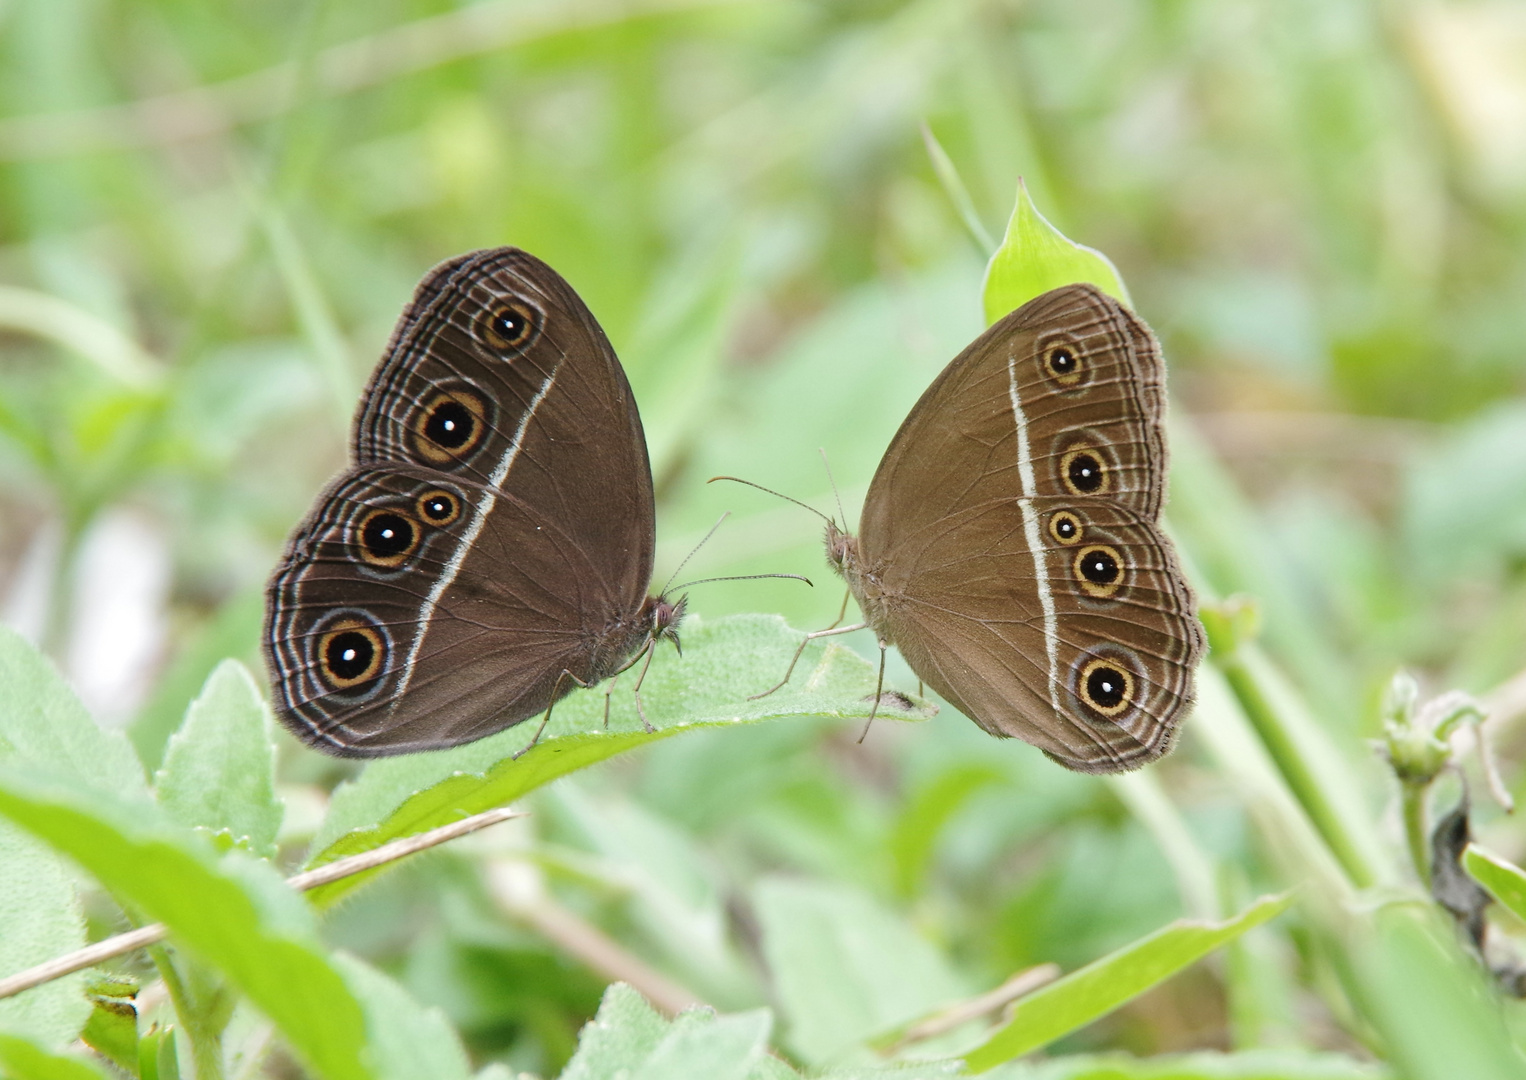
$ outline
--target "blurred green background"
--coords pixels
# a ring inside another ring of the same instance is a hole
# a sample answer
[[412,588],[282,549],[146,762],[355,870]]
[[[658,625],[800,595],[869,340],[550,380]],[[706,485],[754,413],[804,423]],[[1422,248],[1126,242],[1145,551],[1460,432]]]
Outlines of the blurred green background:
[[[999,237],[1020,178],[1063,232],[1111,255],[1165,346],[1175,401],[1172,527],[1209,592],[1257,597],[1267,646],[1328,735],[1355,796],[1397,852],[1389,779],[1371,748],[1382,687],[1402,664],[1429,688],[1492,694],[1507,781],[1520,792],[1526,604],[1526,5],[1505,0],[1008,0],[624,0],[370,0],[16,0],[0,6],[0,595],[4,619],[46,645],[103,723],[126,725],[150,765],[217,658],[256,655],[262,585],[288,531],[342,459],[353,402],[415,282],[433,262],[472,248],[515,243],[551,262],[584,295],[625,362],[646,423],[659,495],[659,584],[725,509],[734,512],[685,575],[790,571],[817,581],[700,585],[693,612],[778,611],[805,630],[830,622],[842,596],[821,560],[820,522],[800,509],[708,476],[737,474],[834,512],[823,448],[851,522],[882,450],[923,387],[979,330],[984,250],[939,183],[920,132],[925,123],[960,171],[986,233]],[[796,724],[683,738],[564,782],[538,798],[528,834],[555,900],[723,1009],[771,1000],[758,949],[759,889],[813,888],[892,912],[919,932],[945,985],[976,993],[1030,963],[1081,964],[1185,911],[1173,871],[1148,831],[1102,781],[1063,773],[1025,745],[993,742],[949,710],[929,725],[879,724],[862,747],[839,725]],[[386,879],[329,919],[333,939],[384,964],[464,1029],[478,1055],[554,1075],[606,979],[492,900],[464,855],[445,854]],[[1154,1052],[1244,1044],[1365,1050],[1327,970],[1296,928],[1257,938],[1256,996],[1230,967],[1199,967],[1066,1044]],[[1231,893],[1277,882],[1232,784],[1204,758],[1190,723],[1180,751],[1156,770]],[[298,850],[341,766],[287,746],[287,842]],[[1526,855],[1526,830],[1502,818],[1485,831],[1506,857]]]

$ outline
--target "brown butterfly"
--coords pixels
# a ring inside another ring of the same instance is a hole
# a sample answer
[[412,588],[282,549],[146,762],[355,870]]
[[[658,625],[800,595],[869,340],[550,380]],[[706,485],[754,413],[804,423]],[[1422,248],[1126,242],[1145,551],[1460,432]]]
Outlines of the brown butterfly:
[[332,755],[370,757],[443,747],[474,740],[539,715],[577,686],[590,686],[646,657],[663,637],[675,641],[685,601],[649,596],[655,541],[653,486],[642,427],[630,386],[600,326],[572,288],[552,268],[521,250],[504,248],[466,254],[438,265],[422,280],[361,400],[352,431],[351,466],[329,486],[294,533],[268,587],[264,647],[279,718],[299,738]]
[[1164,369],[1158,344],[1144,322],[1091,285],[1070,285],[1037,297],[994,324],[948,365],[915,405],[890,444],[870,485],[857,537],[828,522],[826,552],[863,612],[865,622],[816,632],[805,639],[872,628],[882,651],[893,643],[919,677],[986,731],[1031,742],[1068,769],[1108,773],[1138,767],[1169,752],[1181,716],[1192,700],[1194,669],[1205,647],[1191,589],[1158,522],[1166,480]]

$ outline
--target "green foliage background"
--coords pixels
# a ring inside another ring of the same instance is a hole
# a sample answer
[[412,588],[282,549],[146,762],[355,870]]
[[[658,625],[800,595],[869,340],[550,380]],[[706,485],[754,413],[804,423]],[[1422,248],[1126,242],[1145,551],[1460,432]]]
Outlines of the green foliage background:
[[[286,534],[342,457],[353,402],[414,282],[439,258],[507,242],[545,257],[584,295],[625,361],[647,428],[659,493],[660,581],[726,509],[734,514],[688,568],[697,575],[795,571],[818,581],[706,584],[691,598],[705,625],[734,612],[777,612],[803,630],[829,623],[842,597],[822,563],[817,519],[757,492],[703,481],[729,472],[836,511],[817,447],[825,449],[850,521],[888,439],[930,378],[982,328],[982,274],[1022,176],[1038,208],[1066,234],[1108,254],[1166,347],[1174,393],[1172,526],[1207,598],[1244,592],[1259,605],[1262,652],[1219,651],[1234,698],[1210,685],[1177,753],[1135,784],[1068,775],[1025,746],[992,741],[948,709],[928,724],[879,723],[860,746],[856,720],[800,719],[667,737],[536,792],[533,817],[371,881],[305,931],[382,969],[460,1032],[474,1061],[557,1075],[609,979],[547,930],[547,911],[572,914],[670,981],[733,1016],[663,1027],[624,997],[607,1005],[646,1047],[715,1043],[754,1063],[765,1040],[810,1068],[877,1061],[861,1043],[1040,962],[1073,970],[1184,915],[1216,919],[1300,881],[1312,900],[1047,1051],[1058,1059],[1024,1076],[1179,1075],[1067,1055],[1247,1050],[1247,1058],[1182,1058],[1180,1076],[1296,1076],[1447,1075],[1462,1053],[1492,1054],[1522,1028],[1519,1005],[1487,997],[1445,928],[1403,924],[1366,953],[1350,925],[1320,912],[1347,887],[1421,898],[1406,860],[1393,774],[1370,746],[1394,669],[1484,698],[1507,782],[1520,796],[1526,596],[1526,15],[1509,0],[1079,0],[557,0],[303,0],[18,0],[0,8],[0,579],[7,617],[54,657],[103,720],[124,727],[171,823],[243,822],[230,836],[294,869],[320,827],[324,843],[379,814],[322,819],[330,790],[359,771],[280,741],[274,803],[253,790],[221,810],[165,748],[221,659],[240,656],[256,671],[261,586]],[[1228,719],[1249,681],[1271,693],[1294,741],[1263,775]],[[264,752],[259,724],[208,749],[191,713],[181,757],[241,761]],[[71,880],[33,840],[4,831],[0,856],[67,894]],[[1475,822],[1492,851],[1519,863],[1526,831],[1483,804]],[[139,798],[130,755],[117,746],[89,774],[122,801]],[[202,698],[210,718],[259,713],[224,668]],[[81,916],[97,938],[127,925],[108,892],[87,890]],[[0,925],[1,976],[40,957]],[[962,207],[923,142],[925,123],[969,193]],[[1289,833],[1288,790],[1320,836]],[[123,601],[121,583],[162,576],[163,588]],[[522,887],[508,894],[484,868],[508,863]],[[1495,935],[1506,963],[1520,924],[1502,919]],[[366,981],[345,956],[324,977]],[[1471,1007],[1432,1008],[1437,985]],[[652,1076],[681,1073],[631,1050]],[[892,653],[891,684],[916,686]],[[28,757],[13,733],[0,758]]]

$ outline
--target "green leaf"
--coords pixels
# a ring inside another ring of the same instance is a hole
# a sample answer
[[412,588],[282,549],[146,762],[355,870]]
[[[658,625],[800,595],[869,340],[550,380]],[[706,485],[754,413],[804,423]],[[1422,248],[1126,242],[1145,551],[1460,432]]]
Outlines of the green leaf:
[[1463,863],[1468,874],[1485,887],[1494,898],[1519,918],[1526,919],[1526,871],[1474,844],[1470,844],[1464,852]]
[[595,1018],[581,1032],[577,1051],[559,1080],[600,1080],[620,1076],[638,1080],[750,1080],[766,1052],[771,1018],[766,1008],[718,1018],[710,1009],[688,1010],[671,1023],[659,1016],[636,991],[620,983],[608,988]]
[[630,921],[658,949],[668,971],[699,993],[701,1000],[726,1006],[758,1002],[764,990],[736,946],[726,911],[727,898],[714,879],[711,860],[697,839],[672,822],[619,795],[593,796],[584,784],[557,784],[537,806],[556,815],[556,831],[575,829],[585,845],[601,855],[606,877],[615,881],[626,900]]
[[218,665],[226,657],[251,655],[257,652],[264,607],[264,588],[243,591],[226,602],[212,619],[192,631],[158,681],[151,696],[132,721],[127,733],[142,760],[151,770],[160,766],[169,737],[183,724],[187,708]]
[[[52,851],[8,822],[0,821],[0,973],[11,975],[85,946],[86,942],[84,922],[77,901],[72,873]],[[46,1046],[62,1046],[74,1039],[88,1018],[91,1005],[82,992],[87,975],[80,971],[0,1001],[0,1029],[24,1035]]]
[[78,1057],[51,1053],[24,1039],[13,1035],[0,1034],[0,1074],[7,1080],[106,1080],[106,1073],[94,1064]]
[[668,1022],[654,1010],[636,990],[623,983],[614,983],[607,988],[594,1019],[584,1026],[579,1036],[577,1050],[558,1080],[602,1080],[638,1061],[645,1060],[660,1042],[668,1027]]
[[991,766],[963,764],[949,769],[917,792],[899,816],[890,842],[898,891],[904,896],[912,895],[920,884],[933,850],[938,833],[975,792],[986,785],[1004,780],[1005,774]]
[[822,1064],[879,1032],[921,1016],[970,992],[948,968],[942,954],[897,916],[865,894],[842,885],[774,878],[761,882],[755,892],[755,904],[762,931],[762,947],[787,1031],[787,1044],[808,1063]]
[[819,1074],[816,1080],[935,1080],[962,1075],[958,1062],[940,1061],[931,1061],[896,1065],[835,1069]]
[[125,1070],[136,1071],[139,1041],[136,1010],[131,1000],[96,997],[94,1007],[80,1037],[85,1044]]
[[1007,1024],[987,1041],[964,1056],[965,1063],[972,1072],[982,1072],[1041,1047],[1104,1016],[1232,939],[1280,914],[1291,902],[1291,896],[1286,894],[1261,898],[1235,918],[1218,924],[1182,919],[1081,969],[1017,1001]]
[[[0,625],[0,764],[59,772],[89,785],[148,802],[142,771],[128,742],[118,733],[100,729],[49,661],[15,631]],[[14,973],[84,946],[84,926],[75,897],[73,875],[54,854],[7,823],[0,823],[0,964],[0,972]],[[60,1045],[74,1039],[89,1016],[90,1005],[81,992],[85,975],[78,972],[0,1002],[0,1026],[48,1045]]]
[[188,711],[183,726],[171,739],[155,783],[160,803],[172,819],[189,827],[203,827],[214,834],[225,832],[255,854],[271,856],[284,809],[274,791],[274,751],[271,716],[251,675],[241,663],[230,659],[217,666]]
[[331,959],[365,1012],[369,1054],[379,1080],[469,1080],[473,1072],[458,1035],[439,1008],[424,1008],[397,982],[363,962],[344,953],[336,953]]
[[35,648],[11,628],[0,625],[0,764],[17,762],[41,766],[53,773],[76,777],[95,788],[124,797],[149,801],[144,773],[127,739],[119,732],[100,729],[50,662]]
[[1129,295],[1113,263],[1101,252],[1067,239],[1037,211],[1023,183],[1019,181],[1016,204],[1001,246],[989,261],[983,286],[983,307],[989,325],[1028,301],[1048,291],[1074,283],[1091,283],[1129,306]]
[[1454,926],[1442,919],[1432,905],[1392,904],[1377,909],[1375,933],[1359,952],[1357,965],[1364,1015],[1388,1040],[1388,1056],[1407,1080],[1511,1080],[1526,1075],[1526,1058],[1514,1044],[1501,1016],[1499,998],[1473,958],[1462,953]]
[[997,1080],[1393,1080],[1395,1074],[1387,1067],[1338,1055],[1276,1050],[1256,1050],[1230,1054],[1208,1052],[1138,1059],[1122,1055],[1081,1055],[1040,1063],[1014,1063],[987,1074]]
[[[609,728],[603,726],[605,696],[598,692],[577,693],[557,705],[552,720],[536,746],[515,759],[534,733],[529,723],[462,747],[372,762],[358,780],[337,789],[309,865],[318,865],[509,802],[561,776],[629,750],[685,732],[794,716],[867,717],[875,685],[875,667],[854,652],[832,643],[812,642],[788,687],[759,701],[744,700],[751,687],[769,687],[785,669],[802,636],[774,616],[734,616],[706,624],[695,618],[686,623],[682,657],[663,647],[649,673],[641,695],[653,732],[643,731],[630,693],[617,685],[612,691]],[[370,874],[353,876],[308,894],[322,906],[352,890]],[[922,703],[909,710],[881,708],[880,717],[923,720],[934,709]]]
[[162,1028],[155,1026],[140,1039],[138,1064],[141,1080],[180,1080],[179,1062],[175,1029],[171,1027]]
[[628,1074],[634,1080],[746,1080],[754,1066],[765,1053],[772,1019],[767,1009],[761,1009],[720,1017],[707,1008],[685,1011],[676,1019],[648,1057]]
[[63,779],[48,781],[10,767],[0,772],[0,813],[77,861],[121,901],[168,925],[172,940],[217,969],[280,1029],[293,1049],[318,1075],[331,1080],[365,1080],[372,1075],[363,1063],[365,1023],[361,1008],[315,942],[310,909],[268,866],[235,849],[219,862],[202,839],[165,820],[152,806],[141,806]]

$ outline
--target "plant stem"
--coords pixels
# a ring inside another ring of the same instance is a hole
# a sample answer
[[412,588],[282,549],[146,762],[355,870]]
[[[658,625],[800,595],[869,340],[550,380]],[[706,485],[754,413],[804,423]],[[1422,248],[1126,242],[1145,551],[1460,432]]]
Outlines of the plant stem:
[[[370,851],[340,859],[290,877],[287,882],[292,888],[304,891],[373,869],[390,862],[488,826],[523,814],[507,808],[495,808],[414,836],[401,838]],[[154,923],[91,945],[0,980],[0,1001],[31,988],[135,950],[155,945],[165,939],[169,929],[162,923]]]
[[1429,782],[1403,781],[1401,785],[1402,814],[1407,845],[1416,876],[1428,892],[1431,884],[1429,838],[1428,803]]
[[167,949],[162,946],[155,946],[149,950],[168,992],[178,1020],[189,1041],[196,1080],[223,1080],[221,1027],[210,1014],[218,1012],[216,991],[209,987],[210,994],[191,994]]
[[1239,648],[1215,653],[1214,657],[1241,706],[1294,795],[1354,885],[1363,889],[1377,883],[1378,875],[1359,843],[1348,831],[1340,814],[1313,770],[1287,721],[1280,715],[1257,674],[1246,662]]

